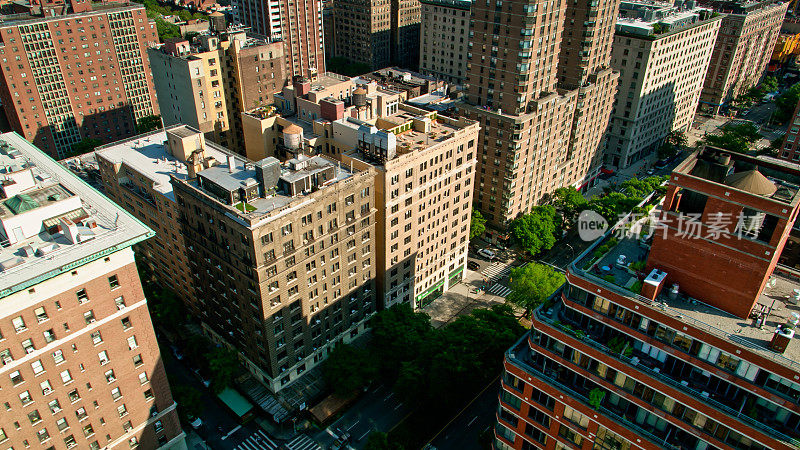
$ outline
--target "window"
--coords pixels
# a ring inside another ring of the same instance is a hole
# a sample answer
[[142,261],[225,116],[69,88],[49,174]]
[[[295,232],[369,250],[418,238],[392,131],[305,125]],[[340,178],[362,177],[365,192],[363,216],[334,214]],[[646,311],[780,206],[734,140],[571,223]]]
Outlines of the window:
[[583,438],[574,431],[561,424],[558,432],[559,436],[560,436],[570,441],[576,445],[581,447]]
[[128,414],[128,412],[125,404],[121,404],[123,405],[118,406],[117,410],[119,415],[119,417],[123,417]]
[[112,389],[111,393],[112,397],[112,399],[116,401],[118,399],[122,397],[122,395],[119,387]]
[[28,354],[32,353],[35,349],[35,348],[31,339],[26,339],[26,340],[22,342],[22,345],[24,350],[26,354]]
[[83,432],[85,437],[88,437],[95,433],[91,424],[87,424],[87,425],[83,427]]
[[25,381],[21,375],[20,371],[15,371],[10,373],[10,377],[12,381],[12,382],[15,386]]
[[44,338],[47,343],[50,343],[56,340],[56,337],[53,330],[49,329],[43,332],[43,334]]
[[68,393],[68,397],[71,403],[72,402],[73,403],[77,401],[81,398],[77,390],[78,389],[74,389]]
[[129,440],[129,444],[130,448],[134,448],[138,446],[138,441],[136,437],[131,437]]
[[50,380],[46,380],[40,383],[40,387],[42,391],[42,395],[46,396],[52,392],[52,387],[49,381]]
[[46,428],[40,429],[42,430],[37,431],[37,436],[40,442],[40,443],[45,441],[49,439],[50,437],[48,432]]
[[11,355],[10,349],[5,349],[1,351],[0,352],[0,362],[4,365],[8,364],[13,361],[13,359]]
[[123,295],[115,299],[115,303],[119,311],[120,310],[121,310],[126,306]]
[[122,319],[121,318],[122,327],[123,325],[123,330],[126,330],[132,327],[132,324],[129,318],[130,317],[126,317]]
[[22,405],[26,405],[31,402],[33,401],[29,391],[25,391],[19,394],[20,402],[21,400]]
[[143,372],[139,374],[139,380],[141,384],[144,384],[148,382],[148,378],[145,372]]
[[113,369],[105,372],[105,377],[108,383],[114,382],[116,379]]
[[27,328],[23,319],[22,316],[18,316],[12,320],[12,323],[16,332],[18,333],[26,330]]
[[96,320],[93,311],[94,310],[90,310],[86,312],[85,311],[84,316],[85,322],[87,325],[95,322]]
[[563,417],[568,420],[582,428],[585,429],[588,427],[588,417],[568,406],[565,406]]
[[154,393],[153,395],[152,389],[149,389],[144,392],[144,396],[147,401],[152,400],[154,397]]
[[41,416],[38,411],[39,410],[33,410],[27,414],[29,420],[31,424],[34,424],[42,420]]
[[161,421],[159,420],[158,420],[154,422],[154,428],[156,433],[163,431],[163,425]]
[[73,379],[71,375],[69,370],[65,370],[60,373],[60,375],[63,383],[66,384],[72,381]]
[[138,347],[138,346],[135,335],[133,335],[127,338],[127,342],[129,347],[129,350],[132,350]]
[[76,294],[78,301],[79,304],[82,304],[88,301],[88,296],[85,289],[80,289],[82,290],[77,291]]
[[33,371],[35,375],[38,375],[44,372],[44,369],[40,359],[36,361],[34,361],[31,365]]
[[39,307],[34,310],[34,313],[39,323],[46,321],[49,318],[46,312],[44,307]]
[[98,353],[98,357],[101,365],[104,365],[108,363],[109,362],[109,358],[107,352],[105,350]]
[[132,358],[133,360],[133,362],[136,367],[137,367],[144,363],[143,362],[141,354],[137,354]]
[[67,420],[64,418],[60,418],[56,423],[59,430],[59,431],[63,431],[69,427]]
[[48,403],[48,406],[52,414],[55,414],[61,411],[61,407],[59,402],[58,399],[54,399]]
[[3,442],[7,440],[8,438],[5,432],[1,427],[0,430],[0,442]]
[[99,331],[92,333],[91,336],[93,344],[96,345],[103,342],[103,340],[100,331]]
[[120,285],[117,275],[113,275],[107,278],[111,289],[113,290],[121,286]]
[[65,358],[63,357],[63,353],[61,350],[57,350],[52,353],[55,364],[59,364],[65,361]]
[[75,414],[79,421],[84,419],[89,416],[84,407],[80,407],[76,412]]

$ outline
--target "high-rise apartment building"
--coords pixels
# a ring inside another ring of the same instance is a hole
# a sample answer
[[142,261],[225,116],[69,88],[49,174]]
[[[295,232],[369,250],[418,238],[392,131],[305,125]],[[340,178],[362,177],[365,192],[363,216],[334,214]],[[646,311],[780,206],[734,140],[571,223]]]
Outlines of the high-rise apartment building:
[[112,2],[93,7],[88,1],[66,5],[30,6],[27,13],[4,16],[0,25],[0,69],[3,79],[0,85],[0,97],[12,129],[58,159],[70,153],[72,145],[84,139],[95,139],[106,142],[135,134],[136,122],[140,118],[158,113],[152,74],[146,54],[147,47],[158,42],[155,23],[148,20],[143,5]]
[[419,71],[424,74],[434,76],[456,85],[461,85],[466,81],[467,67],[467,55],[469,39],[470,13],[472,1],[468,0],[421,0],[421,26],[419,58]]
[[778,158],[795,163],[800,163],[800,103],[798,103],[785,136],[782,149],[778,153]]
[[237,22],[246,26],[255,34],[269,37],[272,42],[283,41],[286,64],[286,74],[290,77],[295,75],[313,78],[318,74],[325,72],[325,55],[323,39],[323,13],[321,0],[237,0],[235,4]]
[[406,104],[402,93],[381,88],[374,83],[360,84],[361,80],[327,74],[313,83],[297,79],[292,87],[286,87],[276,103],[280,111],[263,108],[246,113],[243,118],[246,129],[247,154],[253,158],[274,157],[288,159],[300,154],[323,154],[341,160],[341,166],[374,173],[376,221],[375,255],[378,297],[385,308],[404,301],[414,308],[421,308],[461,280],[466,262],[478,124],[468,119],[453,119]]
[[800,444],[800,349],[793,339],[798,321],[796,281],[772,273],[798,212],[800,169],[713,149],[709,147],[678,165],[671,177],[651,246],[635,232],[612,242],[613,229],[593,244],[568,268],[566,285],[533,314],[531,331],[506,353],[494,448],[622,448],[710,449],[715,448],[788,449]]
[[700,105],[702,111],[717,114],[724,105],[746,92],[758,83],[767,67],[777,40],[789,3],[768,0],[749,2],[717,1],[700,2],[724,15],[702,91]]
[[243,148],[243,133],[240,115],[243,111],[272,103],[274,93],[280,92],[286,80],[284,69],[284,50],[282,42],[269,42],[249,36],[244,31],[231,30],[198,36],[192,43],[181,38],[171,39],[161,46],[150,48],[147,53],[154,71],[164,75],[155,78],[155,85],[164,125],[185,124],[204,132],[209,139],[234,150]]
[[382,304],[387,308],[401,302],[409,303],[414,309],[424,307],[462,279],[466,265],[471,211],[478,123],[467,119],[453,119],[402,104],[396,114],[377,118],[374,123],[346,119],[332,122],[333,134],[339,142],[338,147],[353,149],[341,154],[342,164],[361,169],[373,168],[375,175],[377,237],[376,250],[378,291],[382,297]]
[[201,133],[186,127],[168,131],[165,151],[185,165],[185,175],[171,177],[173,194],[178,204],[194,291],[201,310],[198,318],[212,339],[238,349],[247,369],[275,393],[325,359],[335,343],[356,338],[366,329],[366,321],[375,311],[376,240],[374,175],[368,170],[361,171],[345,167],[327,157],[298,155],[282,165],[275,157],[253,162],[229,153],[221,162]]
[[419,62],[419,47],[421,12],[421,7],[420,0],[391,0],[391,36],[392,64],[403,68],[416,70]]
[[509,221],[546,199],[553,190],[563,186],[585,187],[599,171],[603,135],[607,126],[619,75],[610,68],[611,43],[618,10],[618,0],[604,0],[582,4],[563,2],[532,4],[519,0],[498,3],[475,2],[472,6],[472,20],[465,101],[459,106],[459,112],[482,123],[478,146],[478,162],[475,186],[475,205],[483,214],[492,228],[504,229]]
[[722,18],[706,8],[698,8],[691,2],[673,4],[622,0],[612,50],[612,67],[620,73],[620,81],[603,157],[606,164],[622,168],[655,153],[671,131],[688,131],[692,123]]
[[335,45],[333,56],[346,58],[349,62],[367,64],[372,70],[379,69],[389,66],[392,61],[392,41],[391,0],[337,0],[333,2],[334,32]]
[[14,132],[0,135],[0,159],[3,167],[2,202],[0,206],[0,232],[3,242],[0,258],[0,295],[3,307],[0,313],[0,379],[4,406],[0,415],[0,442],[4,448],[72,448],[89,449],[112,448],[187,449],[164,369],[131,246],[151,237],[154,232]]

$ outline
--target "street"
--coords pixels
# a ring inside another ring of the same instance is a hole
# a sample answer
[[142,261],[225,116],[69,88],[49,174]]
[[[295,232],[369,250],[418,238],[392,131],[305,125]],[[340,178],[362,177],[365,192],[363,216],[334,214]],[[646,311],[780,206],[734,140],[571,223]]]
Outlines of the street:
[[349,446],[356,449],[362,449],[372,431],[382,431],[387,432],[403,419],[411,410],[397,399],[391,389],[381,384],[376,386],[370,386],[367,392],[337,420],[325,429],[319,432],[313,437],[324,448],[331,448],[337,438],[341,435],[340,430],[350,435]]
[[484,448],[481,444],[485,445],[488,441],[482,443],[480,438],[485,437],[485,433],[491,433],[491,428],[496,421],[495,412],[498,405],[499,379],[495,378],[477,398],[452,420],[430,443],[439,450],[459,450],[480,449]]

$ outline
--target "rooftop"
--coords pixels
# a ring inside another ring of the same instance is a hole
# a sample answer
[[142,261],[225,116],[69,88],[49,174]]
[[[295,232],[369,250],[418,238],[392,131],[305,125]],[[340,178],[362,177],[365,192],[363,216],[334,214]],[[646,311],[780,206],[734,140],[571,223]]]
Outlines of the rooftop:
[[[606,237],[598,240],[571,265],[570,271],[599,285],[655,308],[692,326],[731,341],[760,355],[796,370],[800,370],[800,344],[791,343],[783,354],[770,350],[769,345],[777,326],[784,324],[796,313],[800,314],[800,307],[789,300],[800,285],[800,276],[795,279],[775,274],[776,285],[761,294],[756,307],[771,311],[764,324],[756,328],[754,320],[740,318],[705,303],[698,299],[688,297],[680,292],[673,298],[668,287],[664,288],[654,302],[636,293],[641,289],[640,277],[649,253],[649,239],[641,238],[638,233],[618,239],[610,232]],[[655,209],[653,214],[659,214]]]
[[[154,190],[174,201],[173,187],[169,180],[171,176],[184,180],[188,179],[188,172],[185,163],[169,153],[163,143],[168,139],[164,129],[145,134],[100,147],[96,150],[96,154],[114,164],[121,164],[152,181]],[[205,147],[206,156],[212,157],[222,165],[217,167],[227,167],[227,156],[233,154],[228,151],[206,140]],[[181,137],[191,136],[193,132],[179,126],[167,128]],[[237,158],[241,165],[245,162],[243,158]]]
[[0,165],[3,169],[0,175],[4,180],[4,191],[0,216],[0,235],[3,240],[0,247],[0,297],[4,297],[76,267],[152,236],[151,230],[83,181],[67,169],[15,133],[0,134]]
[[92,16],[92,15],[103,14],[115,10],[123,10],[144,8],[144,6],[135,2],[117,2],[101,3],[97,2],[92,4],[92,10],[78,13],[72,13],[64,15],[47,16],[24,13],[0,15],[0,27],[16,26],[25,24],[55,21]]

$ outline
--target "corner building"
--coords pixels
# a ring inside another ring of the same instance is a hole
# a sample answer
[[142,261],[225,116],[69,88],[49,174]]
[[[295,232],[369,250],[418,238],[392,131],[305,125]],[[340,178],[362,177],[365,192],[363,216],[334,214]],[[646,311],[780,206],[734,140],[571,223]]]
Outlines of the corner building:
[[[800,347],[793,341],[797,323],[795,292],[797,281],[775,270],[776,262],[798,213],[800,172],[795,168],[708,148],[681,163],[671,175],[662,210],[655,214],[663,220],[650,241],[637,233],[611,241],[613,230],[599,239],[570,265],[565,286],[533,313],[531,331],[506,353],[494,447],[500,449],[546,448],[791,449],[800,445]],[[743,221],[720,219],[742,213]],[[689,220],[698,223],[687,229]]]
[[246,368],[275,393],[324,360],[337,341],[347,342],[365,332],[367,319],[375,312],[376,243],[374,174],[369,170],[350,169],[326,157],[299,154],[282,164],[271,156],[255,162],[229,154],[221,162],[214,152],[207,152],[201,132],[180,127],[168,136],[169,152],[186,162],[186,176],[172,176],[171,183],[180,213],[189,266],[204,331],[216,341],[236,349],[244,360]]
[[44,7],[32,5],[27,13],[1,16],[0,33],[0,70],[3,80],[0,84],[0,98],[12,129],[57,159],[65,157],[71,150],[72,145],[84,139],[95,139],[104,142],[135,135],[137,119],[159,113],[151,70],[145,49],[158,42],[155,23],[149,20],[142,5],[121,2],[90,5],[85,3]]
[[0,160],[4,166],[0,226],[3,244],[0,254],[0,388],[3,392],[0,416],[0,444],[3,448],[98,449],[104,448],[187,449],[137,271],[132,245],[152,237],[154,232],[16,134],[0,134]]
[[610,54],[618,3],[613,0],[594,2],[589,6],[555,0],[541,3],[513,0],[497,2],[475,1],[472,6],[465,101],[459,107],[459,113],[480,122],[475,193],[475,205],[483,214],[493,231],[504,231],[509,222],[535,205],[547,200],[550,193],[561,186],[573,186],[580,189],[589,184],[599,172],[603,140],[615,94],[619,74],[610,68]]

